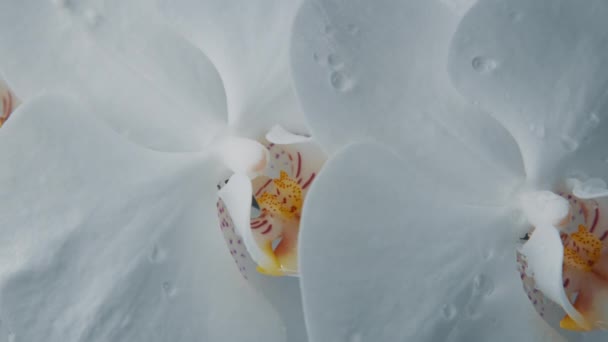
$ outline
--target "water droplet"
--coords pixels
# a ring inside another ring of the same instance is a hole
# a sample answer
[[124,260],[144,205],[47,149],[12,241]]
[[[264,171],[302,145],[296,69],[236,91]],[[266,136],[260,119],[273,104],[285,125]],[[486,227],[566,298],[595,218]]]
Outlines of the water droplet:
[[340,68],[344,66],[344,65],[341,59],[337,55],[333,54],[329,54],[327,58],[327,64],[335,70]]
[[131,323],[131,317],[130,315],[126,315],[122,320],[120,324],[121,329],[122,328],[125,328],[129,326]]
[[447,320],[451,320],[455,318],[457,314],[458,311],[454,305],[450,304],[446,304],[442,307],[441,311],[441,315]]
[[562,144],[565,149],[570,152],[572,152],[578,149],[579,145],[578,141],[569,136],[563,136],[561,139]]
[[166,257],[166,253],[159,247],[155,245],[150,253],[149,258],[150,261],[154,263],[158,263],[163,261]]
[[100,24],[102,20],[102,16],[96,11],[91,9],[87,9],[84,13],[84,17],[87,24],[90,28],[92,28],[96,27]]
[[316,52],[314,53],[313,54],[313,59],[318,65],[323,66],[327,66],[327,58],[323,58],[322,55]]
[[494,285],[492,279],[482,274],[478,274],[480,275],[475,276],[473,280],[473,289],[474,289],[476,293],[486,296],[491,294],[494,290]]
[[482,258],[487,261],[493,258],[494,254],[494,250],[492,249],[487,248],[483,250],[482,251]]
[[514,23],[520,22],[523,18],[524,17],[523,13],[515,11],[509,13],[509,19]]
[[530,128],[531,133],[532,133],[537,137],[541,139],[545,137],[545,129],[544,125],[540,124],[538,125],[534,124],[530,124],[529,128]]
[[595,127],[600,123],[600,119],[596,112],[592,112],[589,117],[589,122],[592,127]]
[[175,295],[176,294],[176,290],[169,281],[167,281],[162,284],[162,286],[163,292],[169,297],[171,297]]
[[344,92],[345,92],[349,90],[353,87],[354,83],[353,82],[349,77],[342,73],[337,71],[335,71],[330,74],[330,82],[333,88],[339,91]]
[[463,310],[463,315],[468,319],[472,319],[476,318],[476,309],[474,305],[470,303],[466,304]]
[[349,24],[348,26],[347,24],[347,30],[351,35],[355,35],[359,33],[360,31],[359,27],[353,24]]
[[474,58],[473,59],[471,63],[474,70],[480,73],[487,73],[491,72],[497,68],[498,64],[494,59],[478,56]]

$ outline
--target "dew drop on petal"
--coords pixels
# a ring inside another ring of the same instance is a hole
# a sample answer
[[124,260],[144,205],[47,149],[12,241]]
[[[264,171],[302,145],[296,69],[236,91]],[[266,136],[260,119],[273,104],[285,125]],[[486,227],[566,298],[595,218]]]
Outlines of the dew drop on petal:
[[480,275],[475,276],[473,280],[473,289],[474,289],[476,293],[486,296],[491,294],[494,290],[494,285],[492,279],[483,274],[478,274]]
[[544,125],[540,124],[538,125],[534,124],[530,124],[529,128],[532,134],[539,138],[539,139],[543,139],[545,136],[545,129]]
[[578,149],[579,145],[578,141],[569,136],[562,136],[561,140],[562,144],[562,145],[567,151],[572,152]]
[[482,254],[482,258],[486,261],[487,261],[493,258],[494,254],[494,250],[492,249],[486,248],[488,249],[484,249],[481,254]]
[[166,296],[171,297],[175,295],[176,291],[176,290],[173,286],[169,281],[165,281],[162,285],[163,292],[164,292]]
[[336,55],[334,54],[329,54],[327,58],[327,64],[334,70],[339,68],[343,66],[342,60]]
[[313,59],[318,65],[323,67],[327,66],[327,58],[322,57],[324,56],[324,55],[317,52],[314,53],[313,54]]
[[335,34],[335,30],[332,26],[328,25],[326,25],[324,29],[324,32],[326,36],[333,36]]
[[458,312],[458,311],[454,305],[450,304],[446,304],[442,307],[441,311],[441,315],[447,320],[453,320],[456,316]]
[[512,22],[515,23],[521,22],[524,16],[523,13],[515,11],[509,13],[509,17]]
[[347,24],[347,30],[351,35],[355,35],[359,33],[360,30],[359,27],[353,24],[349,24],[348,26]]
[[330,74],[330,83],[332,87],[338,91],[345,92],[349,90],[353,87],[354,83],[353,83],[352,79],[351,79],[343,73],[338,71],[335,71]]
[[320,58],[318,54],[319,53],[314,52],[316,53],[313,53],[313,60],[318,63],[319,63]]
[[165,260],[166,258],[166,252],[159,247],[160,246],[155,245],[152,249],[150,253],[149,258],[150,262],[155,263],[159,263]]
[[589,117],[589,122],[592,127],[595,127],[600,123],[600,119],[596,112],[592,112]]
[[87,9],[89,10],[85,10],[84,15],[85,20],[87,24],[90,28],[94,28],[98,26],[101,23],[102,19],[101,15],[96,11],[91,9]]
[[491,72],[497,68],[498,64],[494,59],[478,56],[474,58],[473,57],[471,64],[474,70],[480,73],[487,73]]

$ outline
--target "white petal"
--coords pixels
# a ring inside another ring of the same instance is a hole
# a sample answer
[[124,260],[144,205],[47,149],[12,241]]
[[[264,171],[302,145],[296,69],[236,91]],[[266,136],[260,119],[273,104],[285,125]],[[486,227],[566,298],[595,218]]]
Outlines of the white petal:
[[522,252],[526,257],[528,267],[531,272],[537,287],[545,296],[557,303],[564,309],[569,316],[573,319],[582,327],[588,326],[585,320],[569,301],[564,289],[562,273],[563,269],[563,259],[564,251],[562,242],[559,232],[555,227],[548,225],[541,225],[536,228],[530,239],[522,248]]
[[0,317],[3,326],[16,340],[37,341],[284,341],[285,335],[283,325],[273,308],[241,279],[225,249],[215,216],[215,186],[218,168],[200,155],[158,153],[136,147],[107,129],[82,106],[60,98],[45,97],[22,105],[0,131],[0,153],[4,161],[0,173],[2,232],[0,239],[0,260],[3,266],[0,272]]
[[223,201],[231,217],[237,232],[243,239],[245,245],[253,260],[259,265],[270,268],[274,263],[257,244],[253,235],[250,222],[251,218],[252,192],[252,186],[249,177],[243,174],[235,174],[230,179],[228,183],[218,193],[220,197]]
[[287,130],[283,127],[279,125],[274,125],[270,130],[265,136],[268,141],[275,144],[293,144],[307,142],[311,142],[312,138],[308,136],[305,136],[293,133]]
[[[467,206],[438,187],[428,188],[429,180],[410,172],[407,162],[378,145],[352,145],[328,162],[313,185],[305,204],[300,241],[300,261],[304,308],[311,341],[364,341],[555,341],[543,320],[539,318],[524,293],[515,265],[515,239],[510,220],[504,217],[504,209]],[[382,165],[382,168],[370,168],[369,165]]]
[[599,111],[605,100],[605,86],[608,81],[608,62],[605,18],[608,14],[608,3],[601,0],[586,1],[584,6],[568,0],[514,1],[487,0],[478,2],[462,21],[453,41],[449,68],[454,82],[462,93],[492,112],[516,138],[521,147],[528,174],[533,178],[546,176],[552,172],[556,162],[565,155],[576,150],[589,132],[603,119],[606,111]]
[[288,65],[288,55],[289,37],[294,16],[301,0],[256,0],[244,1],[204,0],[156,0],[170,22],[205,53],[217,67],[224,82],[228,100],[229,122],[238,127],[242,134],[253,137],[263,134],[274,124],[281,124],[290,129],[304,129],[304,119],[299,109],[292,86]]
[[159,16],[147,1],[90,1],[86,3],[64,0],[25,0],[13,3],[3,2],[0,6],[0,67],[17,95],[26,101],[44,89],[68,89],[92,100],[95,107],[100,109],[98,114],[116,130],[134,141],[155,149],[172,151],[199,150],[216,128],[226,122],[226,102],[222,83],[216,70],[203,53],[163,25]]
[[226,167],[230,168],[233,172],[247,174],[253,174],[263,172],[267,165],[269,160],[269,154],[265,146],[254,140],[238,137],[227,136],[220,138],[220,140],[210,145],[210,147]]
[[584,199],[590,199],[604,197],[608,196],[608,190],[606,182],[602,179],[598,178],[591,178],[584,181],[581,181],[577,179],[570,179],[569,181],[572,187],[572,194],[579,198]]
[[[476,183],[476,188],[465,190],[492,201],[522,176],[521,156],[513,139],[499,124],[477,109],[465,103],[451,87],[446,69],[449,42],[460,17],[441,2],[434,0],[395,1],[383,0],[374,2],[373,6],[367,1],[361,0],[345,2],[323,0],[305,3],[298,14],[294,28],[291,52],[292,68],[297,91],[314,136],[322,146],[332,152],[349,143],[368,140],[381,141],[401,152],[408,153],[411,164],[424,165],[434,173],[447,172],[436,179],[469,179],[463,183]],[[430,164],[432,160],[442,160],[449,168],[439,164]]]

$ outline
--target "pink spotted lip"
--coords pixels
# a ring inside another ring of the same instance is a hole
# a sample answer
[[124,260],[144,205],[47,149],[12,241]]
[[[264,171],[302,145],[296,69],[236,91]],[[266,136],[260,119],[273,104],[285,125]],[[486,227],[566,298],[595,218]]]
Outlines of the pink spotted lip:
[[[252,180],[252,212],[250,220],[250,228],[257,245],[264,250],[268,251],[278,262],[278,268],[267,269],[259,267],[252,259],[242,239],[239,235],[225,205],[220,199],[217,204],[219,223],[229,251],[241,273],[246,278],[255,270],[268,275],[297,275],[297,242],[299,234],[299,226],[301,202],[297,201],[299,208],[292,207],[295,211],[286,215],[278,213],[293,204],[296,194],[290,191],[295,191],[304,198],[314,180],[323,161],[316,160],[316,146],[312,151],[300,145],[279,145],[265,141],[264,146],[268,149],[269,162],[263,175]],[[224,182],[220,182],[218,188],[222,187]],[[286,189],[281,187],[290,184]]]
[[[568,192],[561,192],[557,194],[567,200],[570,206],[570,215],[567,219],[567,226],[563,228],[560,234],[564,248],[570,248],[578,251],[580,248],[572,237],[579,227],[583,227],[598,240],[605,244],[608,239],[608,218],[605,214],[608,207],[608,202],[604,199],[581,199]],[[559,322],[563,319],[565,314],[562,308],[557,304],[546,298],[542,292],[537,289],[533,277],[528,275],[528,266],[524,256],[517,252],[517,258],[518,268],[524,289],[534,307],[539,314],[543,318],[552,325],[559,326]],[[578,294],[582,287],[586,281],[585,275],[564,264],[563,277],[563,286],[571,302],[575,303]],[[603,249],[602,254],[606,254],[606,249]]]
[[223,234],[226,244],[235,263],[243,277],[247,279],[247,273],[255,269],[255,265],[252,260],[240,237],[236,234],[234,224],[221,198],[217,203],[217,211],[220,224],[220,228]]

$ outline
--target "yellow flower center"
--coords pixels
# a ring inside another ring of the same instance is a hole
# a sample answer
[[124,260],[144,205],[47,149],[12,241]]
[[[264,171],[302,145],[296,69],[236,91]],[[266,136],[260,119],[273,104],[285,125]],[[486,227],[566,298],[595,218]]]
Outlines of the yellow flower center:
[[273,180],[276,190],[276,194],[265,192],[256,199],[262,210],[272,215],[278,215],[285,219],[298,219],[301,217],[301,213],[303,201],[302,188],[297,182],[297,181],[289,177],[285,171],[280,171],[280,179],[275,179]]
[[[585,225],[579,224],[577,232],[569,234],[569,241],[564,248],[564,257],[563,262],[564,268],[578,271],[585,275],[594,272],[594,268],[600,260],[603,246],[602,240],[588,230]],[[560,322],[560,327],[564,329],[575,331],[585,331],[592,330],[594,327],[582,327],[578,324],[567,314]]]
[[[297,273],[297,238],[303,203],[303,190],[296,180],[288,176],[287,172],[281,170],[279,179],[273,179],[274,191],[262,193],[256,200],[262,212],[262,217],[268,217],[273,220],[274,224],[281,226],[280,231],[276,231],[276,236],[266,231],[255,234],[266,255],[275,261],[273,266],[258,267],[257,270],[261,273],[269,275],[278,276]],[[278,242],[273,249],[273,245],[277,240]]]

